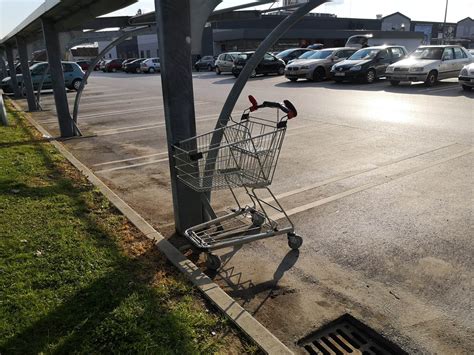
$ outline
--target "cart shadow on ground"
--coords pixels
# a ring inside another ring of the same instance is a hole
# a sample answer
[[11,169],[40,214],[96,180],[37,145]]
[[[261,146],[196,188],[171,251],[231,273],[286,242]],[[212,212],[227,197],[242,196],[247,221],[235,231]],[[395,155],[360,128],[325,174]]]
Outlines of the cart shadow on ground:
[[249,310],[252,315],[256,315],[268,299],[274,298],[280,295],[293,291],[288,289],[284,286],[279,285],[279,282],[287,271],[289,271],[297,262],[300,254],[299,250],[292,250],[287,253],[281,261],[274,273],[272,278],[266,281],[258,283],[254,283],[251,279],[246,279],[242,272],[238,270],[233,266],[227,265],[231,259],[241,248],[240,246],[234,248],[228,253],[221,255],[223,265],[221,269],[216,272],[206,272],[214,281],[220,284],[225,283],[225,290],[230,296],[238,301],[244,307],[252,301],[256,301]]

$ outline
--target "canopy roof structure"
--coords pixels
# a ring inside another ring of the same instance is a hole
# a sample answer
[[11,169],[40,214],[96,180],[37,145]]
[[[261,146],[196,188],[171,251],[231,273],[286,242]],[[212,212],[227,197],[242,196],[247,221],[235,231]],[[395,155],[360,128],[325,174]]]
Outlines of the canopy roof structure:
[[82,25],[86,21],[92,20],[98,17],[125,7],[137,2],[137,0],[116,0],[112,1],[108,0],[44,0],[46,1],[8,34],[0,40],[0,45],[16,45],[15,37],[20,36],[24,38],[34,38],[38,36],[42,36],[42,28],[41,19],[48,19],[54,21],[57,31],[66,31],[76,29]]

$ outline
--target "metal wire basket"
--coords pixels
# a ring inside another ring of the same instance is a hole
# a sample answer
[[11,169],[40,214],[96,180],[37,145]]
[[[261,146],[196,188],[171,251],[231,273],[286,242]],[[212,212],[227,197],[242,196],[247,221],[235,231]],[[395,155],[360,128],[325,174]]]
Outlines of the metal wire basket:
[[[232,187],[263,187],[271,184],[286,130],[286,121],[276,123],[266,119],[251,116],[247,113],[242,116],[241,121],[218,129],[180,142],[174,146],[175,167],[178,179],[193,189],[201,192]],[[216,136],[222,138],[219,143],[212,143]]]

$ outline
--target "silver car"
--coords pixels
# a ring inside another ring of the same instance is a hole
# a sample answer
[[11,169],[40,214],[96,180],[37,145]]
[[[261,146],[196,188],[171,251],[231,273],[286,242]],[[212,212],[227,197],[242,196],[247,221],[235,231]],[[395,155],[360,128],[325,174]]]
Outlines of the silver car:
[[299,59],[287,65],[285,69],[285,77],[291,81],[295,82],[299,79],[306,79],[314,81],[320,81],[330,77],[330,69],[334,64],[346,59],[358,50],[357,49],[348,47],[344,47],[340,48],[330,48],[314,51],[310,56],[305,59]]
[[215,62],[215,71],[217,75],[219,75],[223,72],[229,72],[231,73],[235,58],[241,53],[239,52],[229,52],[227,53],[223,53],[219,55]]
[[464,47],[456,45],[440,45],[436,46],[419,46],[408,58],[395,63],[387,67],[386,72],[386,76],[392,85],[396,86],[402,81],[409,81],[413,82],[424,81],[426,86],[434,86],[438,80],[457,77],[463,66],[474,61],[474,59],[471,55]]
[[465,91],[471,91],[474,86],[474,62],[463,67],[458,77],[458,81],[459,83]]

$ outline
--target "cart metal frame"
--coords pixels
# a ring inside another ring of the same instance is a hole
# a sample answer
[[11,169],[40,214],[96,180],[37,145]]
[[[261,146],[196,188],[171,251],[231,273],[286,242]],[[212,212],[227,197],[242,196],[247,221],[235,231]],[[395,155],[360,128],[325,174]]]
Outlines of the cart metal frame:
[[[281,103],[264,101],[260,106],[253,97],[249,96],[252,106],[245,110],[238,122],[231,119],[233,124],[218,128],[223,138],[222,142],[215,145],[211,144],[211,139],[217,130],[212,131],[181,141],[173,146],[177,178],[189,187],[198,192],[229,189],[238,207],[223,215],[217,217],[212,211],[210,220],[187,229],[184,233],[185,237],[199,250],[207,253],[207,267],[216,270],[222,265],[219,257],[211,252],[218,249],[242,244],[283,234],[287,234],[289,247],[297,250],[302,244],[302,238],[295,233],[294,225],[269,187],[272,182],[283,143],[288,120],[297,116],[297,111],[288,99]],[[251,113],[263,108],[273,108],[277,110],[277,119],[273,120],[255,116]],[[242,205],[233,189],[242,187],[250,200],[250,204]],[[283,223],[279,223],[271,218],[271,212],[275,212],[282,216]],[[265,200],[262,196],[262,191],[269,195]],[[280,112],[285,113],[280,118]]]

